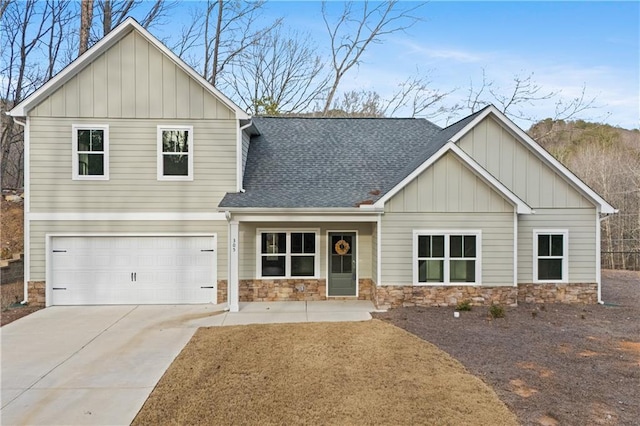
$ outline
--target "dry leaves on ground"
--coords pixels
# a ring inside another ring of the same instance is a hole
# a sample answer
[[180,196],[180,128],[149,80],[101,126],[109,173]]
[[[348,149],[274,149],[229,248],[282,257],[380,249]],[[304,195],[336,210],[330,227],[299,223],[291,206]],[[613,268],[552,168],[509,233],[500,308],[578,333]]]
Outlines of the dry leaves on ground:
[[432,345],[398,328],[377,320],[364,322],[346,323],[275,324],[200,329],[164,375],[136,418],[134,424],[392,424],[447,424],[504,425],[517,424],[516,418],[482,381],[471,375],[455,360]]

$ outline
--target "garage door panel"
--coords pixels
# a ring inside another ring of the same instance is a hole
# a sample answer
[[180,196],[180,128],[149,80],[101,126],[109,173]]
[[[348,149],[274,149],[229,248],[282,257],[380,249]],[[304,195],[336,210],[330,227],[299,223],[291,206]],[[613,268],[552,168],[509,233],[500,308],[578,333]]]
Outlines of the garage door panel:
[[215,245],[215,237],[202,237],[177,236],[173,237],[53,237],[52,242],[53,251],[51,259],[52,304],[64,305],[85,304],[145,304],[210,303],[215,300],[215,290],[217,278]]

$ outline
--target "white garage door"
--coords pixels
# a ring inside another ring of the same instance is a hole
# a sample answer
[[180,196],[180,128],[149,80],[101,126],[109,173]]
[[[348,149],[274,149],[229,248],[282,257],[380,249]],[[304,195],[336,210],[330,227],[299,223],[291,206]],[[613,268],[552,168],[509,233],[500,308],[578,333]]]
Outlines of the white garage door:
[[53,237],[51,243],[51,305],[133,304],[178,304],[215,302],[217,273],[216,266],[216,241],[214,236],[177,236],[111,237],[102,236],[98,237]]

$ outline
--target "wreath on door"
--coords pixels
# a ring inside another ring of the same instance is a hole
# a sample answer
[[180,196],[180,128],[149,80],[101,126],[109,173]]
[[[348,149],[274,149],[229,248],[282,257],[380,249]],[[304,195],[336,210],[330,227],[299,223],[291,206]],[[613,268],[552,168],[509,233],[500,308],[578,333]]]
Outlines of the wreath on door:
[[335,244],[334,248],[337,254],[339,255],[343,255],[347,254],[350,248],[350,247],[349,243],[342,239]]

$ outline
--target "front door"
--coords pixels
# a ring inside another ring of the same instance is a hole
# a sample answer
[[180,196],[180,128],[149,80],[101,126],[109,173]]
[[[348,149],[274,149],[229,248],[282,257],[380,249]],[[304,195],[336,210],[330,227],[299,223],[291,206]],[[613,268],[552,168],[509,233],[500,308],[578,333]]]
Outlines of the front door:
[[357,296],[356,269],[356,261],[357,257],[355,233],[349,232],[331,232],[329,235],[329,247],[328,296]]

